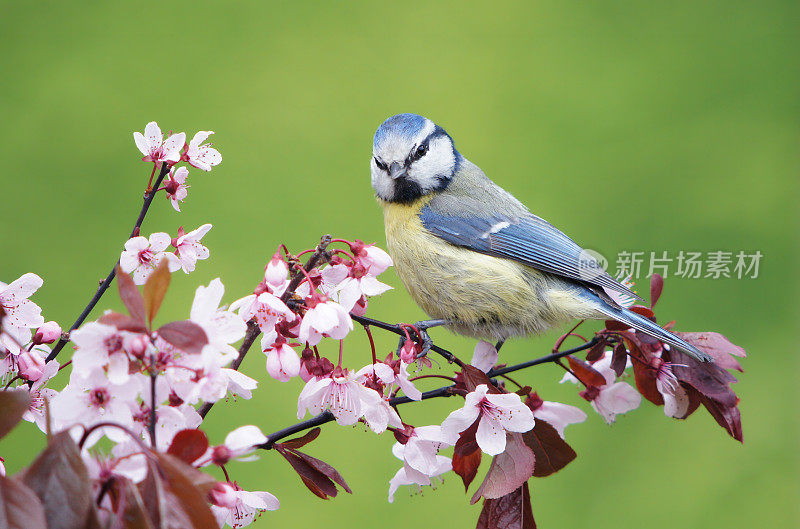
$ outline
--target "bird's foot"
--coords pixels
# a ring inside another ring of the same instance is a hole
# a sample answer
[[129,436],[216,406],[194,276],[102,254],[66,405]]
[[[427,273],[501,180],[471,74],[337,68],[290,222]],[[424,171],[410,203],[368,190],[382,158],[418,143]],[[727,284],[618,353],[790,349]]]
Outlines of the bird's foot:
[[[412,325],[408,324],[399,324],[399,327],[404,330],[406,336],[401,336],[397,350],[397,354],[399,357],[412,360],[423,357],[430,351],[433,345],[433,341],[428,334],[427,329],[448,324],[447,320],[438,319],[419,321]],[[417,340],[413,339],[416,334]]]

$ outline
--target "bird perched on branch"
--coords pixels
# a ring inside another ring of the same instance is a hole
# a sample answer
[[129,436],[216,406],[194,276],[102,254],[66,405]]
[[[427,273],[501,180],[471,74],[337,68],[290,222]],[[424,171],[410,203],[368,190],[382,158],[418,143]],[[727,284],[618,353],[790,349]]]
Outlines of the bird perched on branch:
[[614,319],[673,346],[701,361],[712,361],[708,355],[646,318],[628,310],[621,305],[623,296],[639,297],[608,274],[593,256],[552,225],[529,211],[520,201],[490,180],[481,169],[459,153],[447,132],[427,118],[413,114],[399,114],[387,119],[375,132],[371,165],[372,186],[383,209],[387,244],[398,274],[413,298],[432,319],[418,325],[422,330],[437,325],[445,325],[458,333],[473,337],[503,341],[510,337],[537,334],[577,319]]

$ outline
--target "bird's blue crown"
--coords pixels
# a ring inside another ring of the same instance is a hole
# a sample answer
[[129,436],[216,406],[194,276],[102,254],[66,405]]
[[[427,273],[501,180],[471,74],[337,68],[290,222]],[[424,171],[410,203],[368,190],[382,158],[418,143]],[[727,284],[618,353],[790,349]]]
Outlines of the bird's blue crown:
[[373,146],[377,149],[382,143],[390,138],[402,138],[411,140],[417,136],[423,128],[428,120],[422,116],[410,113],[403,113],[391,117],[384,121],[375,133]]

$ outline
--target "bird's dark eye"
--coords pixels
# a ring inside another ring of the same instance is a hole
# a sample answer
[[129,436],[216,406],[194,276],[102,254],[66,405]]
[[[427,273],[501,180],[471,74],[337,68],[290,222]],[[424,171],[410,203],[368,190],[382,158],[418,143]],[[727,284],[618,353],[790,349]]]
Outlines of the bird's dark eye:
[[423,143],[417,148],[415,154],[415,158],[418,159],[425,155],[427,153],[428,149],[428,145],[427,143]]
[[384,171],[387,171],[388,168],[386,164],[382,163],[377,157],[374,157],[374,160],[378,168]]

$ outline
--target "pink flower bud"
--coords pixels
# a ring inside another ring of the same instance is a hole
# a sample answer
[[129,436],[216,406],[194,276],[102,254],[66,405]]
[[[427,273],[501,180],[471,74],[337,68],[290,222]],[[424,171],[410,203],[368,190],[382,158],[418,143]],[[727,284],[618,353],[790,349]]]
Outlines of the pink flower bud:
[[403,346],[400,351],[400,359],[407,364],[412,363],[416,358],[417,350],[416,352],[415,342],[412,340],[406,340]]
[[18,356],[18,361],[19,373],[22,378],[34,382],[38,381],[43,376],[44,366],[43,360],[37,355],[31,352],[26,351]]
[[282,258],[279,252],[276,252],[268,264],[265,271],[265,278],[268,283],[275,286],[281,285],[287,280],[287,276],[289,271],[288,266]]
[[226,464],[229,462],[233,455],[230,449],[224,445],[220,445],[213,448],[212,453],[212,462],[217,465],[221,466]]
[[147,349],[150,342],[148,337],[144,335],[139,335],[131,338],[127,345],[127,349],[129,353],[133,356],[138,359],[142,359]]
[[227,483],[218,482],[208,494],[209,501],[213,504],[221,507],[232,508],[236,502],[236,495],[234,494],[235,490],[233,486]]
[[48,321],[41,326],[36,332],[33,339],[34,344],[38,345],[41,344],[49,344],[54,342],[60,338],[62,330],[58,323],[54,321]]

